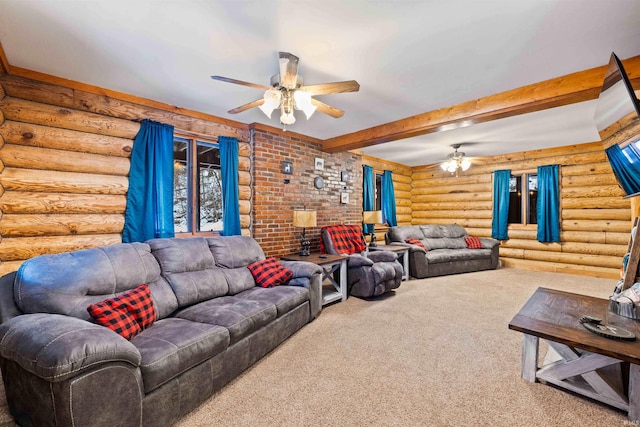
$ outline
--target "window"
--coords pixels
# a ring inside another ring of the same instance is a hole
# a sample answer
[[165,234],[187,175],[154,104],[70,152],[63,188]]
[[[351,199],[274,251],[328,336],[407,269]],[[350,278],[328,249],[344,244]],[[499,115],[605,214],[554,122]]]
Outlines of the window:
[[508,224],[537,224],[537,203],[538,189],[537,174],[522,174],[518,175],[511,175],[510,180],[510,189]]
[[220,161],[220,152],[216,143],[185,137],[175,136],[174,141],[174,229],[176,233],[190,233],[209,232],[222,230],[222,195]]

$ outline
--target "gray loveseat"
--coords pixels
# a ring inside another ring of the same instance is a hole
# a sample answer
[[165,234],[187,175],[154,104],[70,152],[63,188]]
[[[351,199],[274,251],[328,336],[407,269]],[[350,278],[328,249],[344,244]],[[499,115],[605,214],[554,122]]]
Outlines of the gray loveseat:
[[[406,226],[395,226],[390,228],[385,235],[386,244],[409,246],[409,270],[411,277],[422,278],[492,269],[497,269],[499,258],[499,241],[491,238],[480,238],[482,249],[469,249],[465,240],[468,235],[464,228],[458,224],[442,225],[432,225]],[[420,240],[426,249],[407,243],[406,240],[411,238]]]
[[[145,243],[122,244],[61,254],[40,256],[26,261],[18,271],[0,278],[0,364],[10,411],[21,426],[169,426],[316,317],[321,309],[321,268],[307,262],[281,262],[295,274],[287,285],[265,288],[257,287],[247,265],[266,257],[256,241],[248,237],[235,236],[213,238],[155,239]],[[148,283],[158,320],[129,341],[111,330],[92,322],[86,310],[87,306],[134,288]]]

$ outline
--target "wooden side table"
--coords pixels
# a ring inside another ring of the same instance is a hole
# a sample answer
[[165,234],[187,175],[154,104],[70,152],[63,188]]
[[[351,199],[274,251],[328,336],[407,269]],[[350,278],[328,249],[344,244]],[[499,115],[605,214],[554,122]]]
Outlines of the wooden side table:
[[[330,254],[322,255],[319,253],[312,253],[308,256],[301,256],[298,254],[293,254],[280,257],[282,260],[293,261],[303,261],[315,263],[321,267],[323,271],[323,283],[325,279],[329,281],[335,290],[323,288],[323,297],[322,304],[325,305],[338,300],[344,301],[348,298],[347,291],[347,256],[335,255]],[[334,279],[333,273],[339,270],[339,282]]]
[[375,247],[367,247],[368,251],[389,251],[397,253],[402,254],[403,260],[403,273],[402,280],[404,281],[409,279],[409,248],[405,246],[393,245],[378,245]]

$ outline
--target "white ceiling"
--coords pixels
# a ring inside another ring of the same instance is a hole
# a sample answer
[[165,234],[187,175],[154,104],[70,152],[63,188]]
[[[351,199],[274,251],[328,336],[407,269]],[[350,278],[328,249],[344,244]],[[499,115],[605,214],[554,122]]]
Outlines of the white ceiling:
[[[317,112],[308,122],[300,112],[290,130],[318,138],[326,139],[608,63],[612,50],[622,59],[640,54],[640,0],[415,0],[321,0],[217,0],[0,0],[0,38],[9,64],[246,123],[258,122],[280,127],[275,113],[270,121],[257,108],[232,116],[225,111],[262,97],[258,89],[210,80],[210,75],[220,75],[268,86],[270,77],[278,72],[277,51],[288,51],[300,57],[299,70],[308,85],[354,79],[361,84],[360,92],[318,96],[319,100],[344,110],[346,115],[338,120]],[[462,150],[473,157],[594,141],[599,138],[592,122],[593,101],[375,146],[362,150],[367,154],[409,165],[429,164],[445,159],[452,143],[464,143]]]

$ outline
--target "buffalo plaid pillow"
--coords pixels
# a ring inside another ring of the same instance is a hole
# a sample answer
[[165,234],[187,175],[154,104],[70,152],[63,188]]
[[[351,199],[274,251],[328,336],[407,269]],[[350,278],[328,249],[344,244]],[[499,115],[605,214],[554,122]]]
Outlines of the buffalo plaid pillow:
[[[334,249],[340,254],[344,254],[349,255],[362,252],[367,248],[360,227],[355,225],[338,224],[340,225],[335,225],[323,227],[326,231],[331,239]],[[322,253],[327,253],[324,242],[321,238],[320,247]]]
[[149,288],[145,283],[132,290],[121,294],[113,298],[102,301],[88,306],[87,310],[91,316],[99,324],[113,330],[127,339],[130,339],[152,324],[156,320],[157,316]]
[[468,248],[473,249],[482,249],[483,247],[481,242],[479,238],[478,237],[468,236],[470,237],[465,237],[465,241]]
[[405,239],[405,242],[410,244],[418,246],[426,251],[427,251],[426,247],[425,246],[422,242],[422,241],[416,238],[407,238],[409,239]]
[[249,264],[248,268],[253,276],[257,285],[266,288],[277,286],[288,282],[293,276],[293,272],[279,263],[275,258],[267,258],[267,259]]

